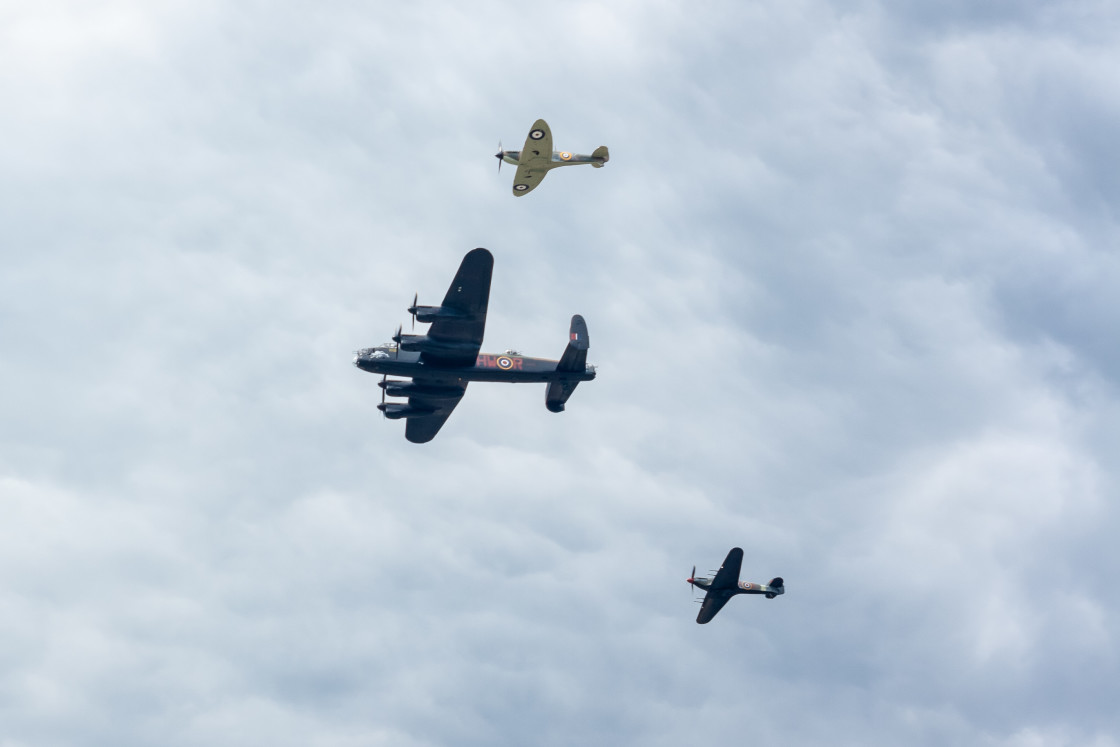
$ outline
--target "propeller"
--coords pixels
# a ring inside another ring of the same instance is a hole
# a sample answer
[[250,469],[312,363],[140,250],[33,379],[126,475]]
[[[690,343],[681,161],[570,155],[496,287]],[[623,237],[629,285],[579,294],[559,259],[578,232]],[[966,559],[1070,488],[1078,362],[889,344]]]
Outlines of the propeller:
[[382,391],[381,400],[382,405],[384,405],[386,401],[386,388],[387,374],[385,374],[382,379],[381,386]]
[[403,325],[399,325],[396,333],[391,339],[396,343],[395,354],[394,358],[399,358],[399,354],[400,350],[402,335]]
[[415,331],[416,316],[417,312],[418,296],[418,292],[414,294],[414,299],[411,306],[406,310],[410,313],[412,320],[412,330]]
[[499,142],[499,152],[495,156],[498,160],[498,170],[500,174],[500,172],[502,163],[505,153],[500,140]]
[[695,576],[696,568],[694,565],[690,576],[687,580],[692,588],[692,597],[695,601]]

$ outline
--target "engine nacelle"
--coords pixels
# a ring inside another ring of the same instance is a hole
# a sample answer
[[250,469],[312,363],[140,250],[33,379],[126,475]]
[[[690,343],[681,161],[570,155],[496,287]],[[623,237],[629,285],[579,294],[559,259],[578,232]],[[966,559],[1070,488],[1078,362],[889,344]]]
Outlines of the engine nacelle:
[[455,309],[438,306],[423,306],[417,305],[409,308],[408,311],[415,316],[416,321],[423,323],[430,323],[440,319],[465,319],[466,315]]
[[382,403],[377,406],[383,413],[386,418],[391,419],[403,419],[426,416],[431,414],[435,411],[430,408],[418,407],[411,404],[401,403]]
[[420,396],[431,399],[450,399],[462,396],[464,388],[456,386],[444,386],[432,384],[424,384],[413,381],[405,381],[386,380],[377,383],[385,390],[387,396],[400,397]]
[[437,356],[455,357],[462,355],[465,351],[468,355],[476,349],[468,343],[457,341],[441,340],[425,335],[398,334],[392,339],[399,344],[400,350],[405,351],[427,353]]

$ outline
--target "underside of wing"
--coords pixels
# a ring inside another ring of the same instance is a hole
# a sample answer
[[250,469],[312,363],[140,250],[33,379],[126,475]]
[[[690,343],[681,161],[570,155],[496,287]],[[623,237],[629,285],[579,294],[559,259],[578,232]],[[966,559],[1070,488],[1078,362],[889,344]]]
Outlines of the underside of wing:
[[543,119],[538,119],[532,126],[526,139],[524,147],[519,155],[519,165],[514,179],[513,192],[515,196],[526,194],[534,189],[544,177],[550,167],[553,151],[551,130]]
[[515,196],[524,195],[536,188],[542,181],[548,170],[546,165],[535,166],[522,163],[517,168],[512,189]]
[[539,159],[545,164],[551,161],[553,153],[552,135],[548,124],[542,119],[538,119],[532,126],[526,139],[524,147],[519,156],[519,163],[528,164]]
[[743,552],[741,548],[733,548],[728,554],[723,564],[714,578],[710,587],[711,590],[729,590],[737,588],[742,564]]
[[[409,404],[419,409],[430,410],[430,414],[409,418],[406,425],[406,440],[415,443],[424,443],[433,439],[450,416],[465,392],[465,384],[456,395],[448,396],[444,394],[437,398],[420,395],[409,397]],[[415,380],[419,384],[429,383],[424,380]]]
[[697,624],[706,624],[718,613],[731,597],[731,595],[709,591],[702,604],[696,620]]
[[468,366],[475,362],[484,334],[493,266],[493,255],[482,247],[468,253],[464,258],[441,304],[441,308],[451,311],[452,315],[436,318],[426,334],[433,339],[456,344],[447,348],[455,351],[437,355],[426,352],[421,354],[422,361],[452,366]]
[[405,435],[407,440],[414,443],[426,443],[434,438],[450,415],[451,411],[447,411],[425,416],[409,418],[407,422]]

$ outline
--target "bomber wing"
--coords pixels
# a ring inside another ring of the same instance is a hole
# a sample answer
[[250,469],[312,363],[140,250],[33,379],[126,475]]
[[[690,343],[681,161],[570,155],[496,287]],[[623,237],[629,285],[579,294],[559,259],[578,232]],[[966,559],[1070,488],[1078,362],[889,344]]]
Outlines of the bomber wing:
[[451,311],[453,315],[439,317],[433,321],[427,333],[429,338],[454,343],[467,343],[457,347],[457,352],[437,355],[426,352],[421,353],[421,361],[444,366],[468,366],[474,364],[483,340],[493,266],[493,255],[485,248],[477,248],[468,253],[464,258],[441,304],[442,308]]
[[514,178],[513,191],[515,196],[526,194],[540,184],[549,169],[553,153],[552,136],[548,124],[542,119],[538,119],[532,126],[519,157],[519,164]]
[[[408,441],[415,443],[424,443],[433,439],[437,434],[461,399],[465,392],[466,384],[463,384],[457,395],[445,396],[434,398],[423,395],[416,395],[409,397],[409,405],[421,410],[431,410],[430,414],[413,417],[407,419],[405,436]],[[439,379],[430,379],[426,377],[415,377],[414,381],[419,384],[434,384],[445,386],[445,382]]]

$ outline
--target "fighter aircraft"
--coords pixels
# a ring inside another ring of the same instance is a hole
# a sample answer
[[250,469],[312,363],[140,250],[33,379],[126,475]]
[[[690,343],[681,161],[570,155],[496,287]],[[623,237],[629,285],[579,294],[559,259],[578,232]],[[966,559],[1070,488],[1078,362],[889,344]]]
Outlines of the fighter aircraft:
[[700,624],[707,624],[718,613],[731,597],[740,594],[764,594],[769,600],[784,593],[784,580],[780,577],[774,578],[767,584],[762,584],[739,581],[743,553],[742,549],[737,547],[730,550],[722,566],[713,578],[696,578],[696,568],[693,566],[692,575],[686,580],[692,585],[706,590],[706,595],[702,603],[696,622]]
[[[362,370],[382,375],[382,402],[377,406],[388,419],[407,419],[405,436],[409,442],[422,443],[433,439],[464,394],[467,383],[474,381],[547,383],[545,405],[550,412],[560,413],[579,382],[592,380],[596,377],[595,367],[586,363],[589,342],[586,323],[580,315],[572,316],[568,344],[559,361],[528,357],[510,349],[502,354],[479,354],[484,332],[494,257],[485,248],[477,248],[465,256],[440,306],[420,306],[417,295],[408,310],[415,322],[432,323],[426,335],[403,334],[400,326],[390,343],[357,351],[353,363]],[[409,398],[407,403],[385,402],[385,396]],[[391,376],[411,377],[411,381],[387,378]]]
[[538,119],[532,126],[521,151],[509,151],[502,149],[499,143],[499,152],[494,156],[499,159],[499,172],[503,161],[517,166],[512,190],[515,196],[526,194],[539,185],[549,170],[560,167],[581,164],[590,164],[596,168],[601,168],[609,159],[609,153],[606,146],[597,147],[590,156],[553,150],[552,137],[548,124],[542,119]]

